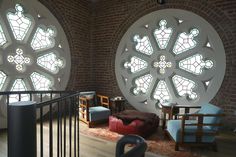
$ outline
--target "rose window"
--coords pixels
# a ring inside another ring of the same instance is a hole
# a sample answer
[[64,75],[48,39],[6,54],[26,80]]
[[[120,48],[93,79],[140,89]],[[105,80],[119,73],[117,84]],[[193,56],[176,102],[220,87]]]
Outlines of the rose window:
[[[70,56],[68,43],[64,32],[56,19],[43,5],[36,1],[19,4],[10,3],[6,0],[0,5],[5,7],[0,9],[6,9],[5,14],[0,15],[0,91],[17,91],[40,90],[65,90],[69,78],[70,70]],[[11,95],[9,100],[12,102],[19,100],[18,95]],[[30,99],[29,94],[23,94],[20,99],[25,101]],[[37,5],[37,10],[30,9],[33,5]]]
[[222,42],[219,36],[212,26],[205,20],[201,17],[191,12],[175,9],[163,9],[165,10],[156,11],[142,17],[131,26],[124,35],[121,40],[117,50],[115,67],[118,84],[123,94],[132,106],[143,111],[158,113],[156,109],[160,108],[162,104],[199,105],[210,101],[216,94],[220,87],[224,77],[226,63],[224,49]]

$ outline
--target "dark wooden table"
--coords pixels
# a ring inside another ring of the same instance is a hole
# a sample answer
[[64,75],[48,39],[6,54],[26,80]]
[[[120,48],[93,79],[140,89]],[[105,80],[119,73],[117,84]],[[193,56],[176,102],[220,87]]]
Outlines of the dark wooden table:
[[115,98],[111,98],[110,101],[112,106],[112,110],[113,108],[115,109],[111,111],[114,113],[120,112],[124,110],[125,110],[125,99],[122,97],[113,97]]

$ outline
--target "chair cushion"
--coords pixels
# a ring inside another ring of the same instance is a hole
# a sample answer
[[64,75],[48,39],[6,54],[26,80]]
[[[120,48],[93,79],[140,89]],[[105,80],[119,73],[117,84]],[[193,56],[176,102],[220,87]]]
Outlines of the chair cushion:
[[83,91],[85,92],[80,92],[79,97],[84,97],[89,99],[89,106],[97,106],[96,91]]
[[[208,103],[203,105],[202,106],[198,113],[201,114],[219,114],[223,113],[223,110],[218,107]],[[216,123],[220,123],[221,119],[221,117],[204,117],[203,122],[203,123],[207,123],[211,124]],[[219,127],[217,126],[207,126],[209,129],[218,130]]]
[[108,119],[110,114],[110,109],[100,106],[95,106],[97,107],[90,107],[89,110],[89,120],[90,122],[95,121]]
[[[167,130],[172,137],[176,142],[180,142],[181,138],[181,120],[169,120],[167,123]],[[196,142],[196,136],[194,135],[185,135],[184,138],[184,142]],[[209,143],[213,142],[215,138],[214,136],[206,135],[202,137],[202,142],[209,142]],[[197,126],[185,126],[185,132],[196,132],[197,128]],[[185,123],[188,124],[195,124],[198,122],[195,120],[186,120]],[[203,127],[204,132],[213,132],[207,127]]]

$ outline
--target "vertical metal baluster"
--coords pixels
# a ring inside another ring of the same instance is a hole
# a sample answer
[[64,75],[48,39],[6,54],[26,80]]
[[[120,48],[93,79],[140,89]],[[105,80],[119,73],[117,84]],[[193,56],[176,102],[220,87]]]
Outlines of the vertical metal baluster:
[[[43,107],[40,107],[40,148],[41,154],[40,152],[41,157],[43,157]],[[42,102],[42,94],[40,94],[40,102]]]
[[78,122],[77,123],[77,143],[78,141],[77,146],[78,157],[79,157],[79,119],[77,117]]
[[[78,157],[79,157],[79,112],[76,112],[75,115],[77,122],[77,151]],[[78,98],[74,101],[78,101],[79,104]],[[79,107],[79,105],[78,103],[76,107]],[[79,110],[79,109],[78,108],[78,110]],[[76,110],[75,109],[75,111],[76,111]]]
[[[10,97],[8,92],[6,100],[7,108],[7,113],[9,113],[9,97]],[[8,139],[7,138],[7,140],[8,140]],[[7,151],[8,151],[8,150],[7,149]]]
[[66,116],[67,102],[65,98],[64,105],[64,109],[63,113],[64,119],[64,157],[66,157]]
[[77,112],[76,114],[76,109],[75,100],[74,99],[76,98],[73,98],[73,103],[74,117],[74,157],[78,156],[76,155],[77,151],[76,152],[77,147],[76,143],[77,145],[77,143],[76,132],[77,134],[76,130],[77,126],[76,125],[76,120],[77,120],[76,116]]
[[60,152],[60,105],[58,101],[57,103],[57,109],[58,113],[57,114],[57,157],[60,157],[59,150]]
[[44,94],[40,93],[40,102],[42,102],[42,98],[43,96],[42,95]]
[[32,93],[30,93],[30,101],[32,101]]
[[62,140],[63,140],[62,135],[62,115],[63,117],[62,112],[62,108],[63,110],[62,106],[63,108],[62,103],[60,103],[60,137],[61,151],[61,157],[62,157],[63,153],[62,155],[63,151],[62,143],[63,145]]
[[8,107],[9,103],[10,94],[7,94],[7,105]]
[[50,102],[49,109],[49,119],[50,117],[49,122],[50,120],[49,125],[49,145],[50,143],[49,148],[50,146],[49,152],[49,156],[52,157],[53,157],[53,126],[52,122],[53,124],[52,119],[52,105]]
[[72,129],[71,128],[72,123],[71,120],[72,122],[71,112],[72,98],[70,98],[69,105],[69,157],[71,157],[72,153],[71,155],[71,145],[72,141],[71,143],[72,139],[70,138],[72,138],[72,134],[71,133]]
[[18,97],[19,95],[18,100],[21,101],[21,93],[20,94],[19,92]]
[[40,153],[41,157],[43,157],[43,107],[40,107]]
[[50,100],[52,100],[53,95],[51,90],[50,95]]

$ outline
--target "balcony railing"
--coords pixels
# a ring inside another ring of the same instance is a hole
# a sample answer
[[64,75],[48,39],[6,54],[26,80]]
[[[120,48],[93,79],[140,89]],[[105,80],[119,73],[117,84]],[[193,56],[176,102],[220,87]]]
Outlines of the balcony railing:
[[79,125],[76,111],[77,105],[77,97],[79,96],[79,92],[71,91],[22,91],[18,92],[0,92],[1,101],[6,103],[7,107],[9,106],[11,95],[16,95],[19,101],[21,101],[21,96],[25,94],[29,94],[29,101],[36,101],[36,112],[35,112],[37,119],[36,124],[35,122],[36,128],[36,133],[37,153],[36,151],[37,157],[79,157]]

